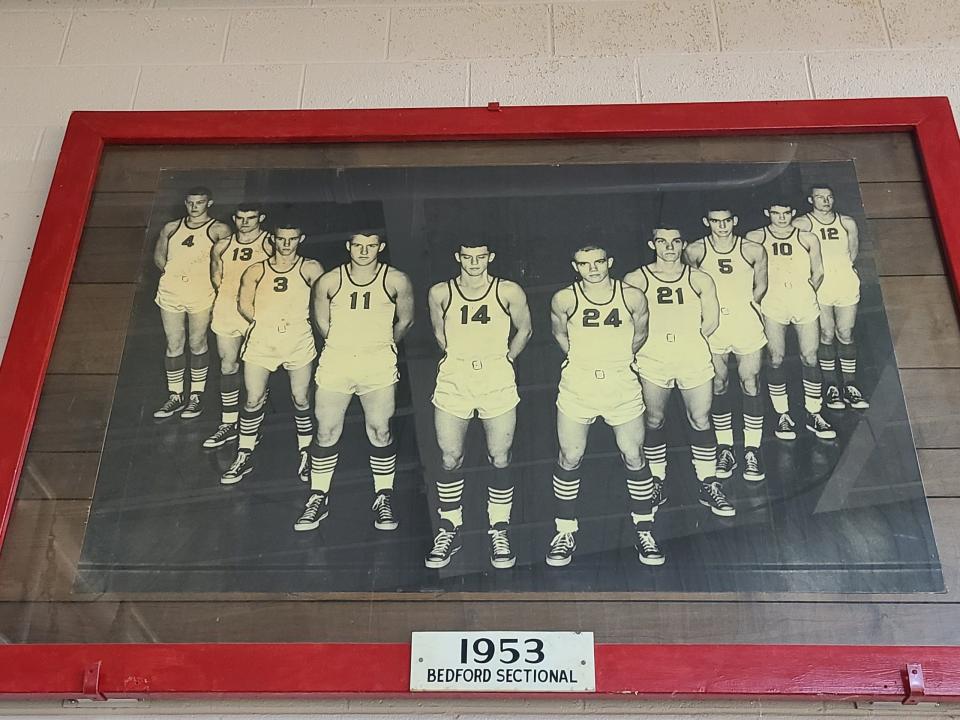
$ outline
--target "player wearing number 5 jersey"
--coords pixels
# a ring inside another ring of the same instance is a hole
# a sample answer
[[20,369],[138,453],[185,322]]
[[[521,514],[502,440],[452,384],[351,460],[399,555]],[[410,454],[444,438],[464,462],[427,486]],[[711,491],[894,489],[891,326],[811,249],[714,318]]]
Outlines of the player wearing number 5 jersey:
[[353,396],[358,395],[364,414],[375,491],[374,528],[393,531],[398,525],[391,503],[396,467],[396,448],[390,427],[395,408],[395,385],[399,379],[397,367],[397,344],[411,326],[414,318],[412,285],[404,273],[381,262],[379,256],[386,246],[380,235],[357,233],[345,243],[351,259],[322,277],[314,294],[314,319],[325,342],[316,371],[316,437],[310,447],[309,476],[311,491],[301,515],[294,524],[294,531],[315,530],[328,513],[328,496],[339,453],[339,444],[346,412]]
[[[870,405],[856,384],[856,362],[857,354],[854,333],[860,293],[860,280],[854,266],[859,247],[859,237],[857,225],[853,218],[835,211],[833,191],[827,186],[819,185],[811,187],[808,201],[813,207],[812,211],[794,221],[794,225],[817,236],[820,242],[823,259],[824,279],[817,292],[820,308],[820,344],[818,352],[820,366],[828,382],[825,393],[827,407],[841,411],[847,406],[858,409],[866,409]],[[839,353],[843,389],[842,394],[836,372],[836,364]]]
[[241,380],[239,352],[249,323],[239,312],[238,301],[241,278],[247,268],[268,259],[273,252],[268,233],[261,226],[265,218],[256,204],[241,204],[232,216],[238,232],[214,244],[211,253],[211,280],[218,292],[213,307],[211,327],[215,334],[220,362],[221,421],[215,432],[203,441],[203,447],[210,449],[220,447],[237,437],[237,428]]
[[239,421],[238,453],[235,460],[221,478],[221,484],[235,484],[253,469],[251,460],[263,420],[268,381],[271,374],[282,366],[288,372],[293,402],[301,468],[306,465],[306,454],[313,432],[309,403],[309,387],[316,350],[310,319],[311,290],[324,271],[319,262],[303,258],[298,252],[304,237],[298,224],[282,223],[277,225],[273,237],[275,252],[273,257],[251,266],[244,271],[240,283],[238,309],[243,318],[250,323],[242,349],[245,398]]
[[435,409],[435,429],[441,453],[442,473],[437,482],[440,521],[433,547],[424,560],[427,568],[444,568],[461,546],[464,442],[470,420],[476,415],[483,424],[491,472],[487,490],[491,565],[496,568],[511,568],[517,560],[510,544],[509,527],[514,487],[514,476],[510,463],[516,420],[516,407],[519,402],[513,363],[532,335],[530,315],[525,294],[517,283],[489,276],[488,267],[497,255],[485,244],[471,244],[464,242],[454,256],[460,266],[459,276],[430,288],[428,299],[432,325],[436,339],[444,354],[439,364],[435,391],[432,398]]
[[[188,190],[185,196],[186,217],[164,224],[154,249],[153,260],[162,273],[155,298],[160,311],[166,341],[165,366],[168,394],[167,400],[152,414],[155,419],[165,419],[179,413],[183,420],[200,416],[209,362],[207,336],[215,294],[210,275],[210,256],[212,245],[230,236],[229,227],[209,215],[209,209],[213,203],[211,191],[204,187],[195,187]],[[185,352],[187,344],[191,352],[189,393],[185,392],[186,357]]]
[[770,220],[769,226],[748,233],[747,239],[763,244],[767,251],[768,267],[768,288],[761,304],[768,344],[768,387],[774,410],[779,416],[775,433],[778,438],[789,441],[796,438],[795,424],[790,416],[785,372],[782,366],[785,353],[787,328],[792,325],[796,331],[802,368],[806,428],[821,439],[836,438],[836,432],[821,415],[822,399],[821,372],[817,364],[817,348],[819,337],[819,307],[815,294],[824,276],[818,237],[792,226],[795,211],[789,203],[777,199],[762,210]]
[[644,432],[644,400],[639,382],[631,367],[634,354],[647,338],[647,304],[642,293],[609,275],[613,260],[604,249],[594,245],[585,245],[574,253],[572,263],[579,280],[555,293],[550,304],[553,335],[566,356],[563,363],[557,401],[557,427],[559,454],[553,475],[553,488],[556,502],[555,533],[546,556],[548,566],[564,566],[571,562],[576,547],[575,536],[579,529],[577,508],[580,485],[580,467],[585,450],[590,426],[600,416],[612,428],[624,463],[631,514],[635,529],[638,560],[647,565],[663,565],[664,556],[652,533],[654,520],[656,479],[652,476],[642,451]]
[[716,515],[726,517],[736,515],[716,475],[716,441],[710,422],[714,369],[708,339],[718,328],[720,313],[715,284],[709,275],[682,262],[682,254],[685,244],[676,226],[665,225],[655,229],[648,246],[656,253],[656,261],[627,274],[625,281],[640,289],[646,298],[650,314],[648,339],[636,354],[635,365],[640,378],[647,407],[644,452],[655,476],[665,480],[667,467],[664,429],[666,409],[674,387],[678,387],[692,428],[690,443],[694,469],[699,483],[699,501]]
[[767,289],[767,258],[763,245],[745,240],[734,233],[738,218],[728,209],[708,210],[703,222],[711,234],[686,246],[685,257],[688,263],[708,274],[715,282],[720,309],[719,326],[708,338],[715,372],[713,383],[712,417],[718,446],[717,475],[719,479],[730,478],[737,464],[733,451],[732,405],[728,392],[728,363],[731,352],[736,358],[743,402],[744,452],[744,480],[759,481],[765,478],[760,450],[762,435],[764,405],[760,395],[759,377],[766,338],[760,313],[757,306]]

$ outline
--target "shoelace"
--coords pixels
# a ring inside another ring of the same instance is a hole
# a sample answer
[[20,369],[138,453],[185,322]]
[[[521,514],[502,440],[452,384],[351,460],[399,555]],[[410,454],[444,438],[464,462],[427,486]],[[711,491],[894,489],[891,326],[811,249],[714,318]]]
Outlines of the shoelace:
[[718,465],[732,465],[735,461],[733,454],[731,451],[724,450],[720,455],[718,459]]
[[847,386],[847,394],[850,399],[855,402],[863,399],[863,395],[857,388],[852,386]]
[[568,550],[572,548],[574,544],[573,534],[566,532],[558,532],[551,541],[551,551],[564,550]]
[[318,513],[323,501],[323,497],[319,495],[314,495],[309,498],[303,514],[304,517],[310,516],[310,519]]
[[779,423],[779,427],[782,429],[791,429],[793,426],[793,421],[785,414],[780,417]]
[[823,417],[818,414],[814,416],[814,421],[815,427],[819,430],[828,429],[830,427]]
[[489,529],[487,533],[491,536],[494,554],[499,555],[510,555],[510,546],[506,531],[504,530]]
[[247,453],[241,452],[240,451],[228,471],[228,473],[234,473],[242,468],[247,458]]
[[719,506],[725,506],[729,504],[720,486],[719,482],[714,482],[706,485],[709,494],[712,500]]
[[392,520],[393,516],[389,496],[385,494],[380,494],[375,501],[373,508],[377,513],[378,517],[378,520]]
[[434,546],[431,554],[436,555],[445,556],[456,534],[443,528],[441,528],[436,536]]
[[223,438],[230,434],[233,430],[233,426],[229,424],[221,424],[216,431],[212,437],[218,440]]
[[754,472],[759,470],[759,462],[757,457],[754,453],[750,452],[745,454],[745,460],[748,472]]
[[199,395],[195,393],[191,393],[188,399],[187,404],[187,408],[192,408],[198,406],[200,403],[200,399]]
[[161,409],[167,411],[168,411],[178,406],[182,403],[182,398],[178,395],[170,395],[168,399],[164,404]]
[[659,552],[659,547],[652,535],[649,531],[641,531],[637,533],[639,545],[647,552]]

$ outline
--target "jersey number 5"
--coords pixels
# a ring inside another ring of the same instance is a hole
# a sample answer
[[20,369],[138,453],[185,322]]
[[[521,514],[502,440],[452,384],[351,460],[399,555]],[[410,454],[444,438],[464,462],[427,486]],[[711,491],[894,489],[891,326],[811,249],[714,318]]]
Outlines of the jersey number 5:
[[[595,308],[587,308],[583,310],[582,323],[584,327],[599,327],[600,311]],[[604,319],[602,324],[608,326],[619,327],[622,323],[618,308],[613,308]]]
[[729,258],[722,258],[718,260],[718,264],[719,272],[723,274],[730,274],[734,271],[733,267],[732,262]]
[[488,313],[488,306],[484,303],[475,311],[473,315],[468,318],[469,309],[467,305],[462,305],[460,311],[461,324],[466,324],[469,322],[477,322],[481,324],[488,324],[491,320]]
[[683,289],[679,287],[674,289],[674,288],[665,286],[657,287],[657,300],[658,304],[683,304],[684,302]]

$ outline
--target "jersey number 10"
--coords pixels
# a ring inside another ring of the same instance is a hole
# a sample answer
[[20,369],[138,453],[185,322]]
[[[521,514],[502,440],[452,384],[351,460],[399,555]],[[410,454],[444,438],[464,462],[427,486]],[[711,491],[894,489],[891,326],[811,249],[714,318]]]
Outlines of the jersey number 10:
[[491,320],[488,313],[488,306],[484,303],[472,314],[474,315],[468,317],[469,309],[468,305],[462,305],[460,309],[460,314],[461,324],[466,324],[469,322],[477,322],[481,324],[488,324]]
[[792,255],[792,244],[788,242],[773,242],[772,244],[773,254],[779,256],[788,256]]

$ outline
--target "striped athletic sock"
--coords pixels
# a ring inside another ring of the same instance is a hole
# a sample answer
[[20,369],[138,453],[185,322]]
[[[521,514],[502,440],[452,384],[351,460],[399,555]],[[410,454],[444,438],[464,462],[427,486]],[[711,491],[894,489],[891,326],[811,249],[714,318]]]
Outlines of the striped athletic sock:
[[762,441],[764,414],[763,399],[759,396],[750,396],[744,395],[743,401],[744,441],[745,448],[759,448]]
[[553,489],[556,507],[555,525],[558,532],[576,532],[578,528],[578,498],[580,486],[580,473],[579,468],[574,470],[565,470],[557,464],[554,468],[553,475]]
[[664,432],[662,428],[651,429],[647,428],[643,448],[644,455],[651,472],[654,477],[664,481],[667,467],[667,450]]
[[253,410],[242,409],[239,416],[239,431],[238,450],[252,452],[257,442],[260,428],[264,418],[264,408],[262,405],[260,408]]
[[822,407],[822,378],[820,368],[816,366],[812,367],[803,366],[802,371],[804,398],[804,403],[806,411],[812,414],[820,413]]
[[629,505],[632,519],[635,525],[642,530],[649,530],[652,525],[654,518],[653,500],[655,487],[650,467],[646,465],[638,470],[626,470],[626,482],[630,501]]
[[818,349],[818,362],[821,370],[823,382],[835,386],[839,385],[838,379],[836,374],[837,364],[837,351],[833,343],[825,343],[821,342]]
[[190,356],[190,392],[199,394],[204,392],[208,373],[209,359],[209,350],[202,353]]
[[231,374],[221,375],[220,382],[222,424],[237,424],[239,416],[240,382],[240,373]]
[[768,368],[768,390],[775,413],[782,414],[789,412],[789,405],[787,393],[785,373],[782,367],[771,367]]
[[509,466],[502,468],[493,467],[491,480],[488,487],[487,511],[490,528],[499,523],[510,523],[515,483],[513,468]]
[[855,343],[843,344],[845,343],[839,343],[839,352],[841,371],[843,378],[844,384],[850,384],[855,385],[856,381],[857,355],[857,349]]
[[170,394],[184,395],[184,386],[186,359],[184,354],[173,357],[165,356],[164,361],[168,390]]
[[316,492],[329,493],[339,456],[339,443],[332,446],[321,446],[313,442],[309,447],[308,451],[310,455],[310,477],[311,491]]
[[733,446],[732,415],[732,408],[728,392],[713,395],[712,418],[715,430],[717,444],[723,446]]
[[695,430],[691,428],[691,446],[692,460],[697,478],[702,484],[716,477],[716,464],[717,450],[714,433],[709,430]]
[[298,409],[295,412],[295,423],[298,442],[298,449],[301,451],[308,449],[312,442],[314,430],[313,425],[313,419],[311,411],[307,408],[302,410]]
[[454,470],[443,470],[436,483],[439,502],[439,514],[441,519],[449,522],[455,527],[459,527],[463,524],[462,511],[462,498],[465,483],[461,469]]
[[381,447],[370,445],[369,460],[374,482],[375,493],[394,489],[397,453],[395,441],[391,441],[387,446]]

